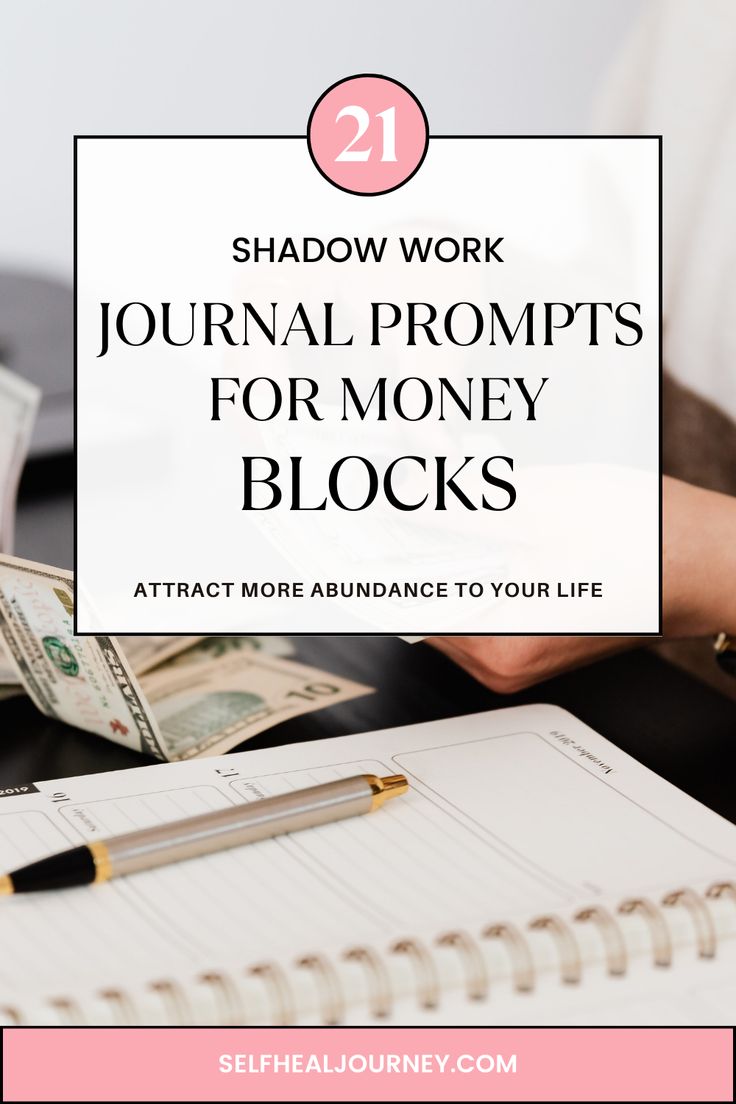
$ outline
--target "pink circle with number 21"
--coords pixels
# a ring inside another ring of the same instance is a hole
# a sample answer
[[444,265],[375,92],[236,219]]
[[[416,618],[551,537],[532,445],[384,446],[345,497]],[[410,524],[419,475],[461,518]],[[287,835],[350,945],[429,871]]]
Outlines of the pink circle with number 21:
[[339,188],[356,194],[375,195],[394,190],[403,184],[417,171],[425,156],[429,137],[426,115],[418,100],[401,84],[388,78],[375,75],[363,75],[344,79],[326,91],[313,108],[307,130],[307,141],[312,158],[322,175]]

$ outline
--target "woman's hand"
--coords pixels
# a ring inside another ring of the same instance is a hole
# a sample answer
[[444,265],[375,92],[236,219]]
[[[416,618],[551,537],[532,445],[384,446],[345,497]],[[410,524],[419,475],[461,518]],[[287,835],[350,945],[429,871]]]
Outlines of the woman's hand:
[[[663,572],[664,636],[673,638],[703,636],[723,631],[736,635],[736,498],[701,489],[667,477],[663,480]],[[601,656],[633,646],[639,637],[484,637],[432,637],[427,641],[442,651],[492,690],[502,693],[512,693],[563,671],[589,662]]]

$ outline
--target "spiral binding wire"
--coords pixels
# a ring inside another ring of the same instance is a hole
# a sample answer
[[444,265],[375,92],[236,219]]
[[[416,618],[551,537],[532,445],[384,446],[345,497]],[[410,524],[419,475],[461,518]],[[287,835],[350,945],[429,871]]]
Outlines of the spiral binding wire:
[[306,955],[297,961],[297,967],[305,968],[313,971],[317,979],[321,995],[322,1021],[328,1025],[334,1025],[340,1022],[344,1015],[344,999],[338,976],[334,966],[323,954]]
[[599,906],[595,906],[582,909],[577,912],[574,919],[579,922],[591,921],[595,924],[603,940],[606,956],[608,973],[612,976],[622,976],[626,973],[628,962],[626,943],[619,925],[609,911]]
[[168,1013],[167,1018],[178,1023],[192,1022],[192,1010],[186,992],[180,983],[171,979],[157,979],[149,984],[149,989],[162,997]]
[[71,998],[65,996],[50,999],[49,1004],[59,1016],[60,1019],[65,1026],[78,1026],[84,1024],[84,1018],[77,1001]]
[[[665,912],[676,907],[686,910],[692,922],[698,955],[707,959],[716,956],[718,937],[709,903],[726,898],[736,906],[736,882],[726,881],[712,884],[703,895],[685,886],[664,895],[658,904],[644,897],[627,898],[618,905],[619,915],[639,915],[649,929],[653,966],[670,968],[673,958],[673,940]],[[462,929],[443,932],[436,938],[436,946],[459,955],[468,1000],[483,1001],[490,996],[492,979],[483,950],[483,940],[497,940],[508,955],[512,985],[519,994],[534,990],[537,972],[529,940],[516,925],[496,922],[484,928],[477,937]],[[556,946],[560,983],[571,985],[583,981],[582,955],[573,924],[593,924],[602,938],[608,975],[622,977],[628,970],[627,944],[619,922],[609,910],[597,905],[577,910],[570,923],[553,913],[533,918],[528,929],[549,934]],[[320,1020],[325,1024],[337,1024],[345,1017],[346,999],[335,964],[322,954],[307,954],[294,961],[294,968],[310,972],[316,985]],[[283,966],[275,962],[261,962],[247,967],[241,977],[261,980],[270,1013],[268,1021],[278,1026],[295,1022],[297,1006],[294,985]],[[416,999],[420,1008],[431,1009],[440,1005],[441,990],[435,955],[420,939],[406,937],[391,944],[387,953],[406,956],[411,964]],[[344,952],[342,959],[360,966],[366,974],[368,1011],[374,1018],[383,1018],[391,1014],[393,998],[387,958],[370,946],[353,946]],[[249,1008],[236,976],[221,969],[200,973],[195,983],[209,988],[225,1023],[249,1023]],[[147,990],[162,999],[168,1022],[184,1024],[194,1022],[193,1009],[185,986],[172,979],[163,978],[150,982]],[[116,1022],[142,1022],[134,997],[121,988],[108,988],[96,994],[111,1009]],[[87,1022],[78,1001],[58,995],[47,1002],[64,1024],[77,1025]],[[0,1013],[16,1025],[27,1022],[20,1008],[14,1005],[0,1006]]]
[[126,992],[117,988],[110,988],[100,992],[100,997],[112,1007],[114,1016],[117,1022],[123,1025],[128,1025],[138,1023],[138,1018],[137,1010],[135,1005]]
[[670,967],[672,960],[672,943],[669,927],[661,909],[647,898],[630,898],[623,901],[619,906],[618,911],[623,915],[639,914],[645,919],[649,927],[652,942],[653,960],[655,966],[662,967]]
[[479,942],[463,930],[445,932],[437,938],[437,945],[456,948],[461,957],[465,974],[467,996],[469,1000],[486,1000],[489,990],[489,979],[484,957]]
[[718,899],[727,896],[736,904],[736,884],[731,882],[724,882],[722,883],[716,883],[710,886],[706,893],[706,897],[712,899]]
[[393,954],[405,954],[410,956],[415,972],[417,998],[420,1006],[426,1009],[433,1009],[438,1006],[440,998],[440,989],[435,960],[422,941],[417,939],[404,939],[395,943],[391,949]]
[[711,958],[715,957],[717,946],[717,938],[715,928],[711,914],[704,900],[701,896],[690,889],[686,888],[667,894],[663,899],[663,904],[668,907],[683,906],[688,910],[694,924],[699,956],[705,958]]
[[369,1000],[369,1008],[372,1015],[376,1018],[386,1017],[390,1014],[392,1007],[392,993],[389,974],[383,959],[374,949],[365,947],[354,947],[345,952],[344,958],[349,961],[355,961],[361,963],[365,968],[368,974],[371,993]]
[[285,972],[281,966],[276,963],[267,962],[252,966],[247,971],[248,975],[261,978],[268,987],[269,993],[273,1000],[272,1006],[274,1014],[271,1018],[273,1023],[277,1026],[284,1026],[294,1022],[295,1014],[292,996],[292,989]]
[[533,958],[527,941],[517,927],[511,924],[494,924],[486,928],[482,933],[482,937],[489,939],[501,939],[511,961],[513,983],[517,992],[530,992],[534,989],[535,981],[535,971]]
[[208,986],[213,993],[221,1012],[222,1023],[242,1025],[245,1018],[240,995],[237,988],[229,974],[219,970],[205,972],[199,976],[198,980],[200,984]]
[[531,921],[529,926],[531,930],[542,931],[548,931],[555,941],[559,956],[561,981],[566,984],[576,984],[580,982],[582,974],[582,965],[577,941],[569,925],[555,915],[546,915],[538,917]]

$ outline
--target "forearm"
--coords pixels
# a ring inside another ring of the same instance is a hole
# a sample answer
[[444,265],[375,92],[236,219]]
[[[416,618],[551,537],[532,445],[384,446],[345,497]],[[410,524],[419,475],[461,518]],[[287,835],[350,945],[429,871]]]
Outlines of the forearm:
[[[736,637],[736,498],[705,490],[665,477],[663,500],[663,559],[664,635],[671,637],[703,637],[724,631]],[[486,637],[433,637],[430,642],[443,651],[486,685],[497,692],[514,692],[557,673],[636,643],[634,638],[608,637]]]
[[736,635],[736,498],[699,488],[671,479],[665,479],[663,507],[664,540],[663,558],[664,612],[664,633],[670,637],[702,636],[724,631]]

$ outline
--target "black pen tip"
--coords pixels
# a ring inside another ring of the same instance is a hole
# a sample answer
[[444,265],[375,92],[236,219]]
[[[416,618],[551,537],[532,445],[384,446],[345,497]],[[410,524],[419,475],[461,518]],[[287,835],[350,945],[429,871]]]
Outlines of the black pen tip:
[[13,890],[7,890],[16,894],[28,892],[59,889],[91,883],[95,880],[96,869],[92,854],[88,846],[84,845],[44,858],[12,872],[7,878]]

